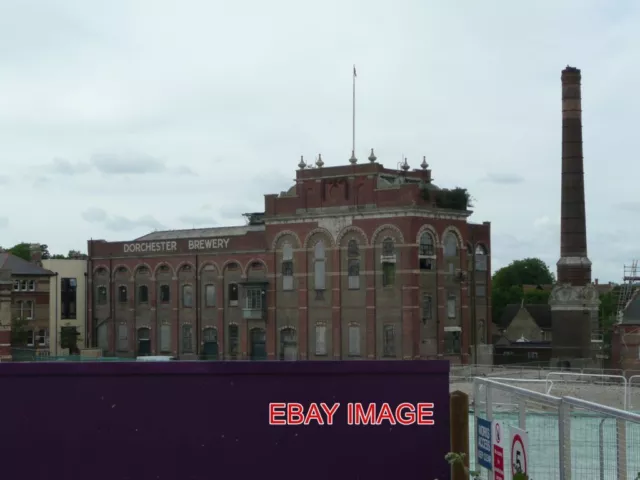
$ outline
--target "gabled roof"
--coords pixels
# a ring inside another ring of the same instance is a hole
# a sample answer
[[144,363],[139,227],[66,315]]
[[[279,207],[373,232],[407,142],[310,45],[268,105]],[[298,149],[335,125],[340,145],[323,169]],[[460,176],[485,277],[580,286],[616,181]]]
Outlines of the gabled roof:
[[8,253],[0,253],[0,268],[10,270],[13,275],[42,276],[52,276],[54,273],[35,264],[27,261],[21,258]]
[[636,289],[631,300],[627,305],[624,311],[621,323],[629,325],[636,325],[640,324],[640,289]]
[[526,310],[540,328],[542,330],[551,329],[551,310],[549,304],[508,304],[505,309],[500,319],[500,327],[502,330],[506,330],[520,310],[522,308]]

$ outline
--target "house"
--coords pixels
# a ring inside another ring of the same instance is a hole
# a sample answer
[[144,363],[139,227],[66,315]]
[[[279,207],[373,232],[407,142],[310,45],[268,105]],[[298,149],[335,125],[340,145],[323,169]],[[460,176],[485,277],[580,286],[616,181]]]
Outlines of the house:
[[12,355],[14,360],[19,356],[32,357],[36,354],[49,354],[49,290],[50,278],[54,273],[35,263],[30,262],[6,252],[0,254],[0,268],[9,271],[12,283],[11,300],[11,313],[12,329],[15,334],[12,339]]
[[507,364],[516,364],[537,362],[548,363],[551,358],[551,310],[549,304],[522,304],[509,304],[505,309],[500,320],[499,325],[501,335],[494,344],[494,364],[498,365]]

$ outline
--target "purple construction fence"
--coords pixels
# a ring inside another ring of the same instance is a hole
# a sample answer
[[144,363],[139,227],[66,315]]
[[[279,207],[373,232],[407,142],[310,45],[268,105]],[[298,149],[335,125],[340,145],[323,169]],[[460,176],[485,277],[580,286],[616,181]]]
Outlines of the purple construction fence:
[[[348,362],[279,362],[55,363],[0,363],[1,456],[0,477],[9,479],[86,480],[194,480],[218,478],[250,479],[272,477],[281,480],[361,479],[366,480],[448,480],[450,469],[443,458],[449,449],[449,363],[445,361],[352,361]],[[388,404],[434,402],[434,426],[409,425],[351,426],[347,425],[347,402]],[[332,426],[269,426],[269,406],[270,402],[297,402],[307,406],[310,402],[341,403]]]

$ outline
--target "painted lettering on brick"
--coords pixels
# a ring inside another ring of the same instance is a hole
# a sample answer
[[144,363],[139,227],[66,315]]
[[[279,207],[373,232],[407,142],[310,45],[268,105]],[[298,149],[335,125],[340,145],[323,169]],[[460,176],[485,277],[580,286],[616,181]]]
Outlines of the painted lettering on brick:
[[158,242],[140,242],[124,244],[123,247],[123,253],[151,253],[174,252],[177,250],[177,241],[160,241]]
[[227,248],[230,238],[213,238],[211,239],[196,239],[188,241],[188,250],[203,250],[222,249]]

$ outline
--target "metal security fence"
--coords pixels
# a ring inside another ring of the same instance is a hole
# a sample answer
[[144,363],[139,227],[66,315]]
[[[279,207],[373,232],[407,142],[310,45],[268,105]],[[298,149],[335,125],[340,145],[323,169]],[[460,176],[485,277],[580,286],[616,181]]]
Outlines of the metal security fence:
[[[487,420],[499,420],[503,425],[516,427],[528,431],[529,443],[529,479],[534,480],[552,479],[571,480],[637,480],[640,472],[640,415],[623,410],[568,396],[559,396],[532,390],[491,378],[475,378],[474,383],[474,415]],[[474,440],[471,450],[471,464],[475,468],[475,446],[477,442],[477,429],[473,426]],[[509,446],[505,445],[504,457],[507,462],[510,457]],[[494,478],[484,469],[482,478]]]

